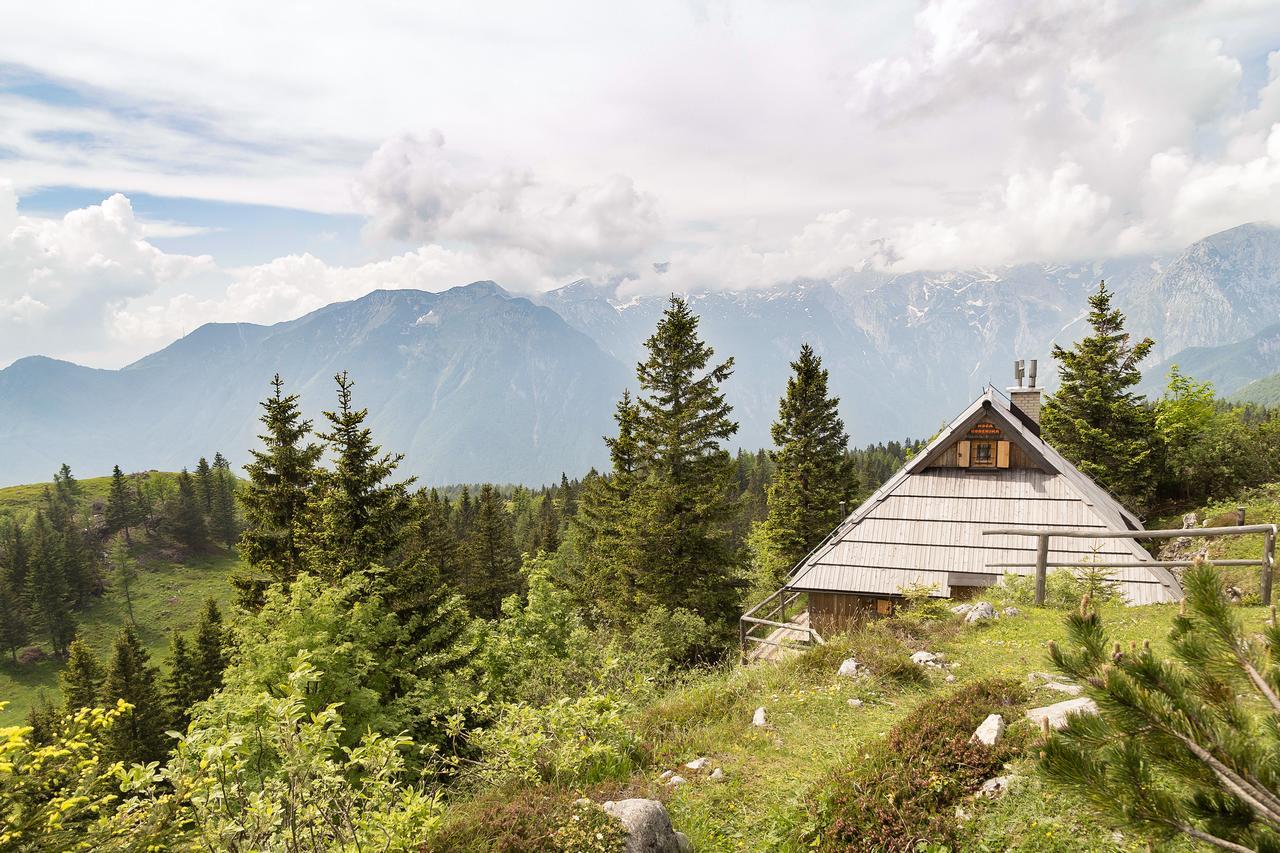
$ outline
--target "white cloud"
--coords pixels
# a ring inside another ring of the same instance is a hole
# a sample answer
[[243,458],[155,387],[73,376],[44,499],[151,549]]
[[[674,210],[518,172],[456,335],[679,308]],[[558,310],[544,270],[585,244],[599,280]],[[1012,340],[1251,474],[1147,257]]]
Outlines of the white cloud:
[[573,188],[548,186],[536,180],[530,172],[478,164],[461,164],[447,154],[443,135],[435,130],[425,138],[402,134],[382,144],[366,164],[356,186],[355,196],[370,219],[369,230],[380,237],[427,242],[460,241],[485,252],[524,251],[537,258],[539,268],[560,275],[571,275],[629,262],[639,253],[651,247],[663,230],[654,197],[637,190],[630,179],[617,174],[598,184]]

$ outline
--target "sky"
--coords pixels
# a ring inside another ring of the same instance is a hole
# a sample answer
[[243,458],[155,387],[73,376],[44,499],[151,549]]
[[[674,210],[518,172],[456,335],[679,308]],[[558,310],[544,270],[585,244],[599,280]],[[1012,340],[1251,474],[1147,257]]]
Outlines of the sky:
[[584,278],[637,292],[759,288],[866,267],[901,272],[1170,253],[1214,232],[1250,221],[1280,222],[1280,19],[1274,0],[928,0],[922,3],[740,2],[714,0],[526,3],[123,2],[22,3],[7,8],[0,43],[0,366],[33,353],[117,368],[209,321],[276,322],[386,286],[437,290],[488,278],[517,293],[537,293]]

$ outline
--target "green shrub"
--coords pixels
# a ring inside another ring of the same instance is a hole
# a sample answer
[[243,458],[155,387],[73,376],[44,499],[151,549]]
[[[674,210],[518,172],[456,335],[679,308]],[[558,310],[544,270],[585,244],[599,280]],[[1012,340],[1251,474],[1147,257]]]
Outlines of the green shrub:
[[1026,688],[1015,680],[984,680],[967,686],[936,702],[927,702],[903,719],[866,753],[846,762],[823,781],[809,796],[810,827],[806,841],[822,850],[913,851],[922,843],[951,844],[955,836],[954,803],[993,776],[1021,750],[1017,730],[1011,731],[995,747],[968,743],[973,731],[990,713],[1003,713],[1008,719],[1027,699]]
[[[620,823],[605,813],[595,801],[623,798],[647,793],[626,791],[610,783],[580,793],[574,789],[551,786],[496,788],[450,809],[444,824],[424,846],[423,853],[559,853],[563,851],[588,851],[602,853],[623,850],[625,843],[625,832]],[[578,802],[585,795],[594,801],[589,805]]]
[[590,784],[604,779],[625,777],[635,768],[639,758],[639,743],[624,721],[624,704],[610,696],[590,695],[575,699],[562,699],[540,708],[521,704],[504,705],[493,725],[470,732],[469,739],[483,757],[474,772],[480,781],[490,784],[518,781],[531,782],[546,781],[561,784]]
[[918,684],[927,682],[927,675],[923,668],[912,662],[910,658],[915,649],[907,646],[900,637],[896,619],[883,619],[868,623],[846,634],[835,635],[824,645],[818,646],[795,658],[793,665],[801,672],[834,675],[844,659],[852,657],[873,677],[899,684]]
[[[1048,571],[1046,577],[1046,605],[1053,608],[1066,609],[1074,608],[1086,593],[1097,605],[1121,600],[1119,582],[1113,578],[1115,570],[1098,566],[1076,569],[1062,568]],[[1029,606],[1034,603],[1035,577],[1006,573],[1000,586],[992,588],[992,596],[1002,603]]]

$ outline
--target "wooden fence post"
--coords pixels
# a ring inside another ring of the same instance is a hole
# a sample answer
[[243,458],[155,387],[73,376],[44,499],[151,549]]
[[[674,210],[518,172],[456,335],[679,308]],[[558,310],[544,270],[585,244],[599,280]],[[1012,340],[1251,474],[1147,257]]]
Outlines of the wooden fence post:
[[1048,554],[1049,536],[1045,534],[1038,534],[1037,539],[1037,550],[1035,584],[1035,605],[1040,606],[1045,605],[1046,591],[1046,581]]
[[1236,526],[1244,526],[1245,524],[1246,508],[1242,506],[1238,506],[1236,509]]
[[1276,538],[1275,532],[1267,532],[1265,540],[1262,571],[1261,590],[1262,606],[1270,606],[1272,599],[1272,592],[1274,557]]

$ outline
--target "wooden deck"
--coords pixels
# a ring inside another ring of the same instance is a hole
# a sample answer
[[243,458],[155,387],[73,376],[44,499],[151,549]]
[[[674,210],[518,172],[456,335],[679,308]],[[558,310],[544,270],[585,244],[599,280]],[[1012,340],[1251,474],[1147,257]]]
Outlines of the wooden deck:
[[777,628],[765,638],[766,642],[757,644],[746,651],[746,662],[781,660],[784,656],[797,653],[810,644],[809,615],[807,609],[789,621],[788,625],[795,627]]

